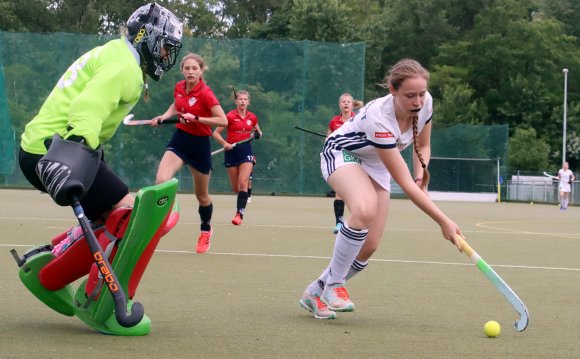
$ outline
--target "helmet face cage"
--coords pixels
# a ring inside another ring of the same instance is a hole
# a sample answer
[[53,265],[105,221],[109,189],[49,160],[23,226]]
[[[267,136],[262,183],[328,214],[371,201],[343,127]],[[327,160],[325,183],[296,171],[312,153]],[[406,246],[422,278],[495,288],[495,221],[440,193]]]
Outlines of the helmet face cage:
[[[155,80],[159,80],[163,73],[172,68],[177,60],[177,56],[181,48],[182,28],[182,24],[172,12],[155,3],[143,6],[135,11],[128,21],[127,25],[129,30],[129,39],[145,61],[147,73]],[[165,57],[161,57],[162,48],[166,49]]]

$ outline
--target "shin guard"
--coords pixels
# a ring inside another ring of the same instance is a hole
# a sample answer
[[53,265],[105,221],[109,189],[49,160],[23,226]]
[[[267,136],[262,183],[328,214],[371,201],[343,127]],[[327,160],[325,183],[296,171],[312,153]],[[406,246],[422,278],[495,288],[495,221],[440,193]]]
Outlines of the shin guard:
[[[173,179],[164,183],[142,189],[137,194],[132,212],[122,240],[118,241],[117,249],[111,262],[112,268],[129,301],[134,295],[140,280],[161,237],[169,231],[177,222],[179,216],[175,199],[177,190],[177,180]],[[99,289],[100,287],[88,284],[88,280],[81,284],[81,288],[75,293],[75,314],[88,325],[104,333],[116,335],[145,335],[150,331],[151,323],[150,319],[145,315],[140,323],[130,328],[121,327],[116,321],[114,311],[114,302],[106,286],[102,286],[96,300],[89,299],[85,294],[85,288]],[[123,229],[122,225],[119,229]]]
[[[112,262],[115,256],[118,242],[122,239],[128,226],[130,217],[133,209],[129,207],[116,208],[108,217],[105,224],[105,230],[98,235],[98,240],[103,250],[104,255],[109,262]],[[85,289],[85,292],[88,298],[95,300],[97,299],[103,284],[103,279],[96,264],[93,261]]]

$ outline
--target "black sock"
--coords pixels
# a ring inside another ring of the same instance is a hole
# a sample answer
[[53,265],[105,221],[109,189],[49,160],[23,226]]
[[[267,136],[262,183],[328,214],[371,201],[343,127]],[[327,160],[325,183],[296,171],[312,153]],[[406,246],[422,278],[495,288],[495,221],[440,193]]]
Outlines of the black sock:
[[237,201],[237,210],[239,214],[240,212],[241,217],[243,218],[244,211],[247,204],[248,194],[249,193],[244,191],[240,191],[238,192]]
[[343,200],[335,199],[334,202],[334,210],[336,221],[337,224],[342,222],[344,214],[344,212],[345,204]]
[[248,188],[247,194],[248,192],[248,197],[251,197],[252,188]]
[[213,210],[213,203],[209,203],[211,204],[205,207],[199,206],[198,212],[200,216],[201,222],[201,230],[204,231],[209,231],[211,228],[210,224]]

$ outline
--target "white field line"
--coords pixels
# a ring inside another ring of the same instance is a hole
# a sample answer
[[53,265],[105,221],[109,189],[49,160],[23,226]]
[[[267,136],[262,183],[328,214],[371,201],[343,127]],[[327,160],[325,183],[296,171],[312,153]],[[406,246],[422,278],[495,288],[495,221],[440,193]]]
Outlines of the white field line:
[[[330,257],[322,256],[293,255],[285,254],[251,253],[219,252],[206,252],[207,255],[253,257],[272,258],[306,259],[317,259],[330,260]],[[369,261],[373,262],[386,263],[420,264],[433,265],[462,266],[474,266],[474,263],[441,262],[435,261],[406,260],[396,259],[388,259],[372,258]],[[580,268],[555,267],[535,266],[514,265],[500,264],[490,264],[491,267],[498,268],[529,269],[540,270],[563,271],[580,271]],[[165,254],[175,254],[198,255],[195,251],[175,250],[164,250],[158,249],[154,252]],[[0,247],[8,247],[12,248],[17,247],[31,247],[34,245],[8,244],[0,244]]]
[[[464,233],[508,234],[519,235],[533,235],[552,236],[566,238],[579,239],[577,234],[521,231],[503,228],[491,225],[496,224],[523,223],[520,221],[507,221],[503,222],[485,222],[476,224],[477,227],[482,228],[496,229],[498,231],[465,231]],[[317,256],[257,253],[231,253],[207,252],[206,254],[214,255],[233,256],[276,257],[283,258],[310,259],[320,259],[329,260],[331,257]],[[472,263],[466,263],[408,260],[371,258],[370,261],[376,262],[438,265],[463,266],[472,266]],[[513,265],[501,264],[489,264],[494,267],[545,270],[570,271],[580,271],[580,268],[554,267]],[[256,224],[258,225],[245,225],[249,227],[291,228],[323,229],[328,230],[329,226],[307,226],[285,225],[268,224],[264,225]],[[18,218],[12,217],[0,217],[0,220],[25,220],[62,221],[71,222],[70,218],[62,219],[31,218],[27,217]],[[439,232],[437,228],[431,229],[403,228],[388,228],[387,231],[408,231]],[[162,250],[158,249],[155,251],[159,253],[180,254],[198,254],[193,251],[171,250]],[[30,247],[35,246],[32,244],[6,244],[0,243],[0,247]],[[192,222],[180,221],[180,225],[198,225],[198,222]],[[46,227],[56,229],[65,229],[69,227]],[[217,226],[221,226],[230,225],[229,224],[213,224]]]
[[[556,233],[542,232],[522,231],[490,225],[495,224],[523,223],[523,221],[507,221],[505,222],[487,222],[477,223],[476,226],[483,229],[488,228],[494,231],[486,230],[476,230],[464,231],[465,234],[470,233],[499,234],[530,235],[536,235],[558,237],[565,238],[580,239],[579,233]],[[290,228],[297,228],[308,229],[327,230],[332,227],[326,226],[292,225],[264,224],[243,224],[248,227]],[[74,218],[61,218],[63,219],[54,218],[50,219],[46,218],[24,217],[0,217],[0,220],[19,220],[42,221],[65,222],[68,224],[74,224]],[[397,228],[387,227],[384,231],[406,231],[429,232],[439,232],[440,230],[434,226],[432,229],[408,228]],[[179,225],[199,225],[199,222],[180,221]],[[48,229],[67,229],[71,225],[63,226],[47,226]],[[229,226],[229,223],[214,223],[215,226]]]

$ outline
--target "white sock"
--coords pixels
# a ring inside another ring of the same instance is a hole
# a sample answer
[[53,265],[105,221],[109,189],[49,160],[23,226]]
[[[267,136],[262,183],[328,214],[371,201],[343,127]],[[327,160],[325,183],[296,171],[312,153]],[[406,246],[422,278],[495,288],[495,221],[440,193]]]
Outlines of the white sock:
[[307,292],[312,295],[319,296],[320,296],[324,288],[329,271],[329,267],[327,267],[323,272],[318,279],[309,284],[307,288]]
[[364,262],[354,260],[350,268],[346,277],[346,281],[350,279],[361,272],[361,271],[365,269],[368,264],[368,261]]
[[330,284],[344,283],[350,268],[364,243],[368,234],[368,229],[359,230],[350,228],[346,222],[344,222],[336,238],[334,248],[333,256],[330,263],[328,277],[326,281],[327,285]]

